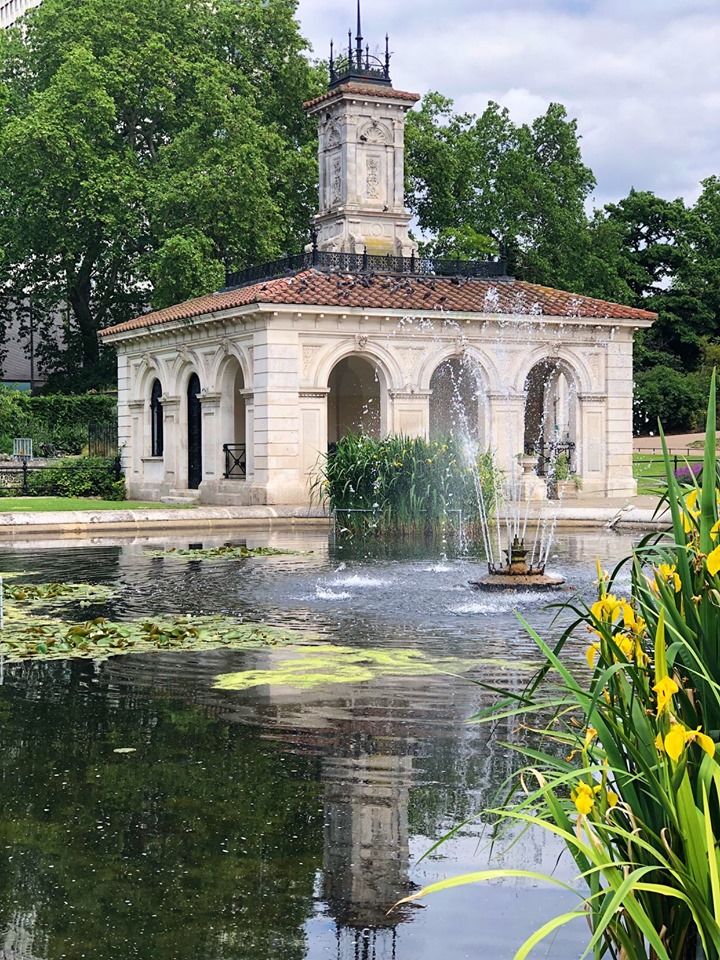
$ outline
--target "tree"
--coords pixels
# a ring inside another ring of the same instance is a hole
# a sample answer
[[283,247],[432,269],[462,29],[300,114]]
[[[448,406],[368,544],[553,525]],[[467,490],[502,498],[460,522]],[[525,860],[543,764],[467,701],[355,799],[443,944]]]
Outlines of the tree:
[[568,119],[563,106],[552,103],[545,114],[530,125],[515,126],[506,110],[491,102],[480,117],[454,114],[452,101],[434,92],[425,97],[419,111],[409,116],[407,136],[408,166],[408,202],[431,245],[441,250],[449,231],[465,231],[465,236],[491,237],[496,250],[504,249],[509,259],[511,272],[529,280],[575,288],[578,282],[577,250],[588,228],[583,205],[595,183],[592,173],[582,162],[575,122]]
[[310,220],[315,179],[314,130],[301,111],[302,100],[322,89],[318,71],[309,64],[295,17],[295,0],[86,0],[47,0],[27,17],[27,32],[9,31],[0,40],[0,279],[5,311],[31,293],[38,316],[49,315],[58,304],[67,303],[71,321],[59,367],[99,381],[109,375],[110,365],[101,363],[96,331],[146,309],[216,289],[225,271],[272,257],[297,246]]

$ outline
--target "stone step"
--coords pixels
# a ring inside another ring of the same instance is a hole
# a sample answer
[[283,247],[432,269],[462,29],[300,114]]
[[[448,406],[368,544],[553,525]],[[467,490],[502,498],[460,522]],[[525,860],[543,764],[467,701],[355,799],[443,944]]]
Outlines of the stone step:
[[161,502],[167,504],[173,504],[184,505],[197,504],[199,500],[199,497],[193,496],[167,496],[161,498]]

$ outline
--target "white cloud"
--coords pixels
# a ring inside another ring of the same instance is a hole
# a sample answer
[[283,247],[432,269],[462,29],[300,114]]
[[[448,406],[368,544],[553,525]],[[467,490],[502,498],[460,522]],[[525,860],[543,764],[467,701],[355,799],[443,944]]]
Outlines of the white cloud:
[[[387,29],[391,35],[394,85],[424,93],[435,88],[455,99],[458,109],[479,112],[491,98],[508,107],[516,121],[525,122],[542,112],[550,101],[561,101],[578,121],[585,159],[598,178],[597,203],[621,198],[633,186],[669,197],[696,197],[700,180],[720,170],[720,19],[716,0],[444,0],[396,0],[391,4],[377,0],[363,0],[364,31],[371,44],[381,42]],[[300,0],[299,16],[318,56],[325,56],[330,37],[342,43],[355,19],[353,0]]]

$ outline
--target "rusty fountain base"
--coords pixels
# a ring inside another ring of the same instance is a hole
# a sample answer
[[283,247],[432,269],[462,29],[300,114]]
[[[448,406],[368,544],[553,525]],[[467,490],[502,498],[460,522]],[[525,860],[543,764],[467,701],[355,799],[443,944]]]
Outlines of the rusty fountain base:
[[515,537],[509,550],[505,551],[507,558],[507,566],[497,567],[493,564],[488,564],[488,575],[477,581],[469,581],[470,586],[477,590],[528,590],[545,591],[557,589],[565,583],[565,579],[561,577],[545,574],[545,566],[533,566],[526,561],[528,552],[524,545],[524,541]]

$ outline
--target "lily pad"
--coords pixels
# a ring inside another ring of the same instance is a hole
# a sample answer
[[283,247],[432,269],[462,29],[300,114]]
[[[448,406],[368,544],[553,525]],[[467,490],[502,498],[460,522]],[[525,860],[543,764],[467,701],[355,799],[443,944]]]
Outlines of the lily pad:
[[0,652],[10,662],[25,660],[89,659],[102,660],[115,655],[159,651],[178,652],[207,651],[223,648],[234,649],[259,648],[316,639],[314,635],[252,623],[246,623],[222,616],[170,616],[126,622],[115,622],[101,617],[80,623],[69,623],[49,618],[35,617],[28,623],[28,617],[9,616],[0,638]]
[[184,548],[172,548],[165,551],[153,551],[152,556],[160,558],[174,558],[188,560],[229,560],[292,555],[299,555],[298,551],[285,550],[267,547],[249,548],[245,546],[222,546],[213,548],[202,549]]

